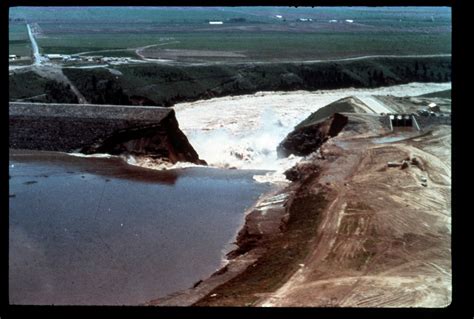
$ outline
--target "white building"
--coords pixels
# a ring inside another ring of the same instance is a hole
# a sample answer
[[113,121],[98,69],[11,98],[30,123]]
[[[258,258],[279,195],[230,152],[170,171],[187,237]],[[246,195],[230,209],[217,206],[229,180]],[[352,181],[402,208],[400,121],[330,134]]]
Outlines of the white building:
[[61,59],[64,57],[60,54],[46,54],[45,56],[49,59],[52,60],[57,59]]

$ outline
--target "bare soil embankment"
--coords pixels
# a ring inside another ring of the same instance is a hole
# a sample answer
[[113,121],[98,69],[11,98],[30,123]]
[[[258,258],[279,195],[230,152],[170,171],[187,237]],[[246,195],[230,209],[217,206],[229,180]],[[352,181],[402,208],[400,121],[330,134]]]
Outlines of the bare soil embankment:
[[[359,139],[355,136],[348,136],[344,133],[324,144],[321,150],[325,158],[318,160],[323,171],[320,179],[313,179],[312,189],[326,185],[335,197],[323,214],[321,221],[314,230],[316,239],[310,253],[305,259],[303,268],[297,272],[282,286],[256,304],[264,306],[323,306],[362,307],[446,307],[451,301],[450,211],[451,207],[450,186],[450,126],[439,126],[419,137],[395,143],[374,145],[366,138]],[[386,167],[389,161],[400,161],[410,159],[410,164],[405,169]]]
[[[451,128],[447,125],[431,125],[421,132],[407,132],[406,137],[395,142],[380,143],[380,136],[387,137],[405,132],[390,132],[388,126],[379,116],[367,114],[343,113],[349,119],[338,135],[328,136],[322,145],[314,145],[315,152],[286,173],[294,183],[266,201],[273,204],[258,204],[247,216],[245,225],[238,237],[239,248],[230,254],[230,263],[209,279],[199,283],[185,293],[149,303],[157,305],[236,306],[394,307],[445,307],[451,302]],[[388,162],[403,162],[407,165],[388,167]],[[335,118],[323,120],[329,125]]]

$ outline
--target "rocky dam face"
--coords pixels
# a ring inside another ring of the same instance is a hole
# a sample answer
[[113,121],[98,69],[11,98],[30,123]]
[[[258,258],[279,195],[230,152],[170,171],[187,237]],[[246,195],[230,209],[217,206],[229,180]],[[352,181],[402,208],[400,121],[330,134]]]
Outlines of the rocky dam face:
[[184,161],[199,164],[204,164],[186,137],[180,129],[173,109],[167,108],[105,105],[22,103],[15,103],[11,102],[9,106],[10,149],[21,149],[72,152],[79,152],[87,154],[98,153],[144,155],[173,163]]

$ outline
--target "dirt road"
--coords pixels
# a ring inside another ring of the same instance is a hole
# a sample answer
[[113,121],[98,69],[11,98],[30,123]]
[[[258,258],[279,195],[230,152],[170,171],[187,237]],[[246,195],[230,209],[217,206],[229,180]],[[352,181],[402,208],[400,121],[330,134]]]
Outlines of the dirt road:
[[51,79],[70,86],[72,92],[77,96],[79,104],[90,104],[83,95],[77,88],[69,79],[63,72],[61,67],[52,65],[50,66],[32,67],[31,69],[39,75],[43,77]]
[[37,66],[41,65],[42,60],[37,43],[34,37],[33,33],[29,24],[27,24],[27,29],[30,41],[31,41],[32,49],[33,51],[34,65],[38,65]]

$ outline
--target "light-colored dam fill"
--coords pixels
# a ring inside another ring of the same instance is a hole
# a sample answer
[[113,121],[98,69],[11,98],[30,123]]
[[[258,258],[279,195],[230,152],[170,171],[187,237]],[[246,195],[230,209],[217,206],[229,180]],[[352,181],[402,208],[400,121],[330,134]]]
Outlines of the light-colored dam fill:
[[258,181],[276,181],[285,179],[282,172],[295,164],[300,159],[296,157],[277,159],[276,147],[296,125],[320,108],[342,98],[350,96],[356,97],[368,106],[367,112],[376,112],[384,109],[384,104],[372,97],[385,95],[402,96],[415,96],[450,89],[452,83],[414,83],[371,89],[346,89],[311,91],[275,92],[261,92],[249,95],[223,97],[187,103],[178,103],[174,107],[180,128],[185,134],[201,158],[206,160],[210,165],[220,167],[231,167],[249,169],[267,169],[276,171],[265,176],[255,176]]
[[9,222],[9,295],[11,304],[106,305],[136,305],[190,287],[200,279],[205,279],[221,267],[225,253],[234,248],[232,244],[244,221],[244,212],[256,202],[260,195],[270,189],[267,184],[256,183],[252,178],[259,171],[223,170],[199,167],[166,171],[149,170],[128,165],[118,158],[81,158],[58,153],[24,151],[10,153],[9,172],[10,177]]

